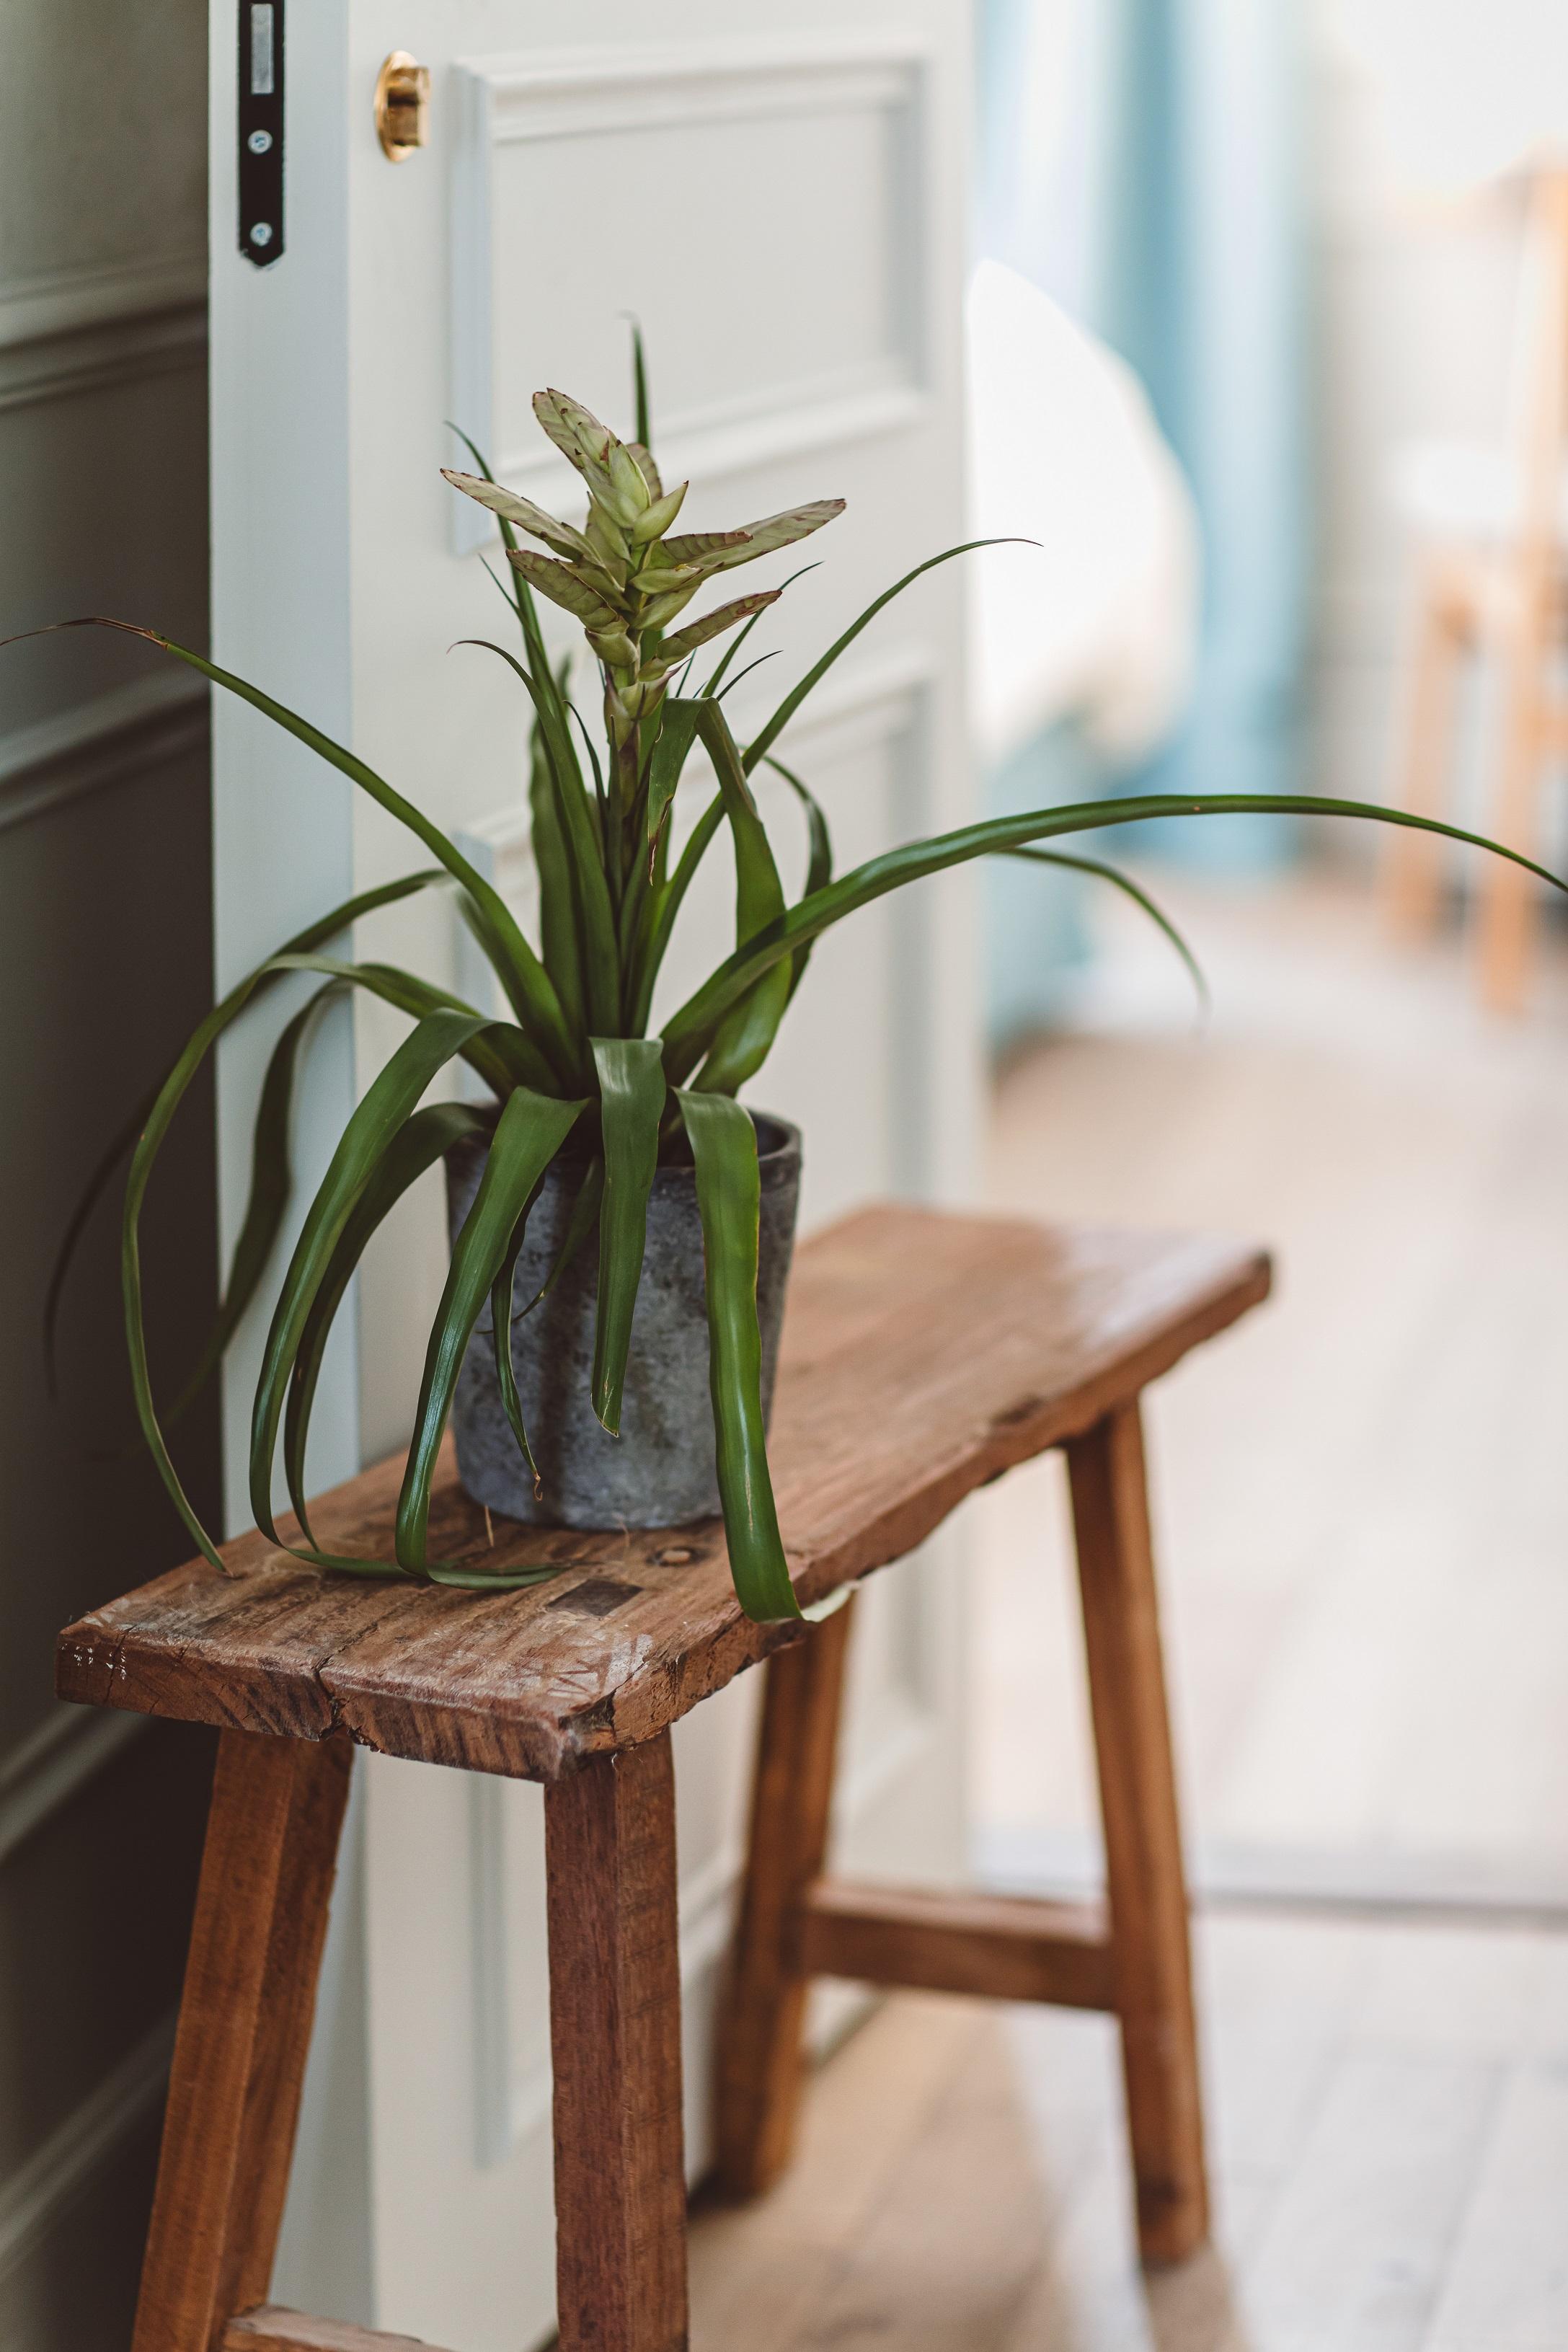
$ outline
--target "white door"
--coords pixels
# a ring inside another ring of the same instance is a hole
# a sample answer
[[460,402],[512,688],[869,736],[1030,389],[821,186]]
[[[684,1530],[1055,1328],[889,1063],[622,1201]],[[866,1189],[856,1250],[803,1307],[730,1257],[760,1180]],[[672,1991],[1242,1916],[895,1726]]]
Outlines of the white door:
[[[654,443],[667,479],[692,477],[691,526],[729,525],[821,494],[850,499],[766,642],[782,648],[733,698],[740,736],[835,631],[899,572],[961,536],[958,340],[968,0],[607,0],[591,16],[523,0],[294,0],[267,13],[285,121],[286,207],[270,240],[237,220],[235,55],[247,74],[268,29],[249,0],[219,0],[213,16],[213,446],[215,654],[340,736],[473,845],[521,909],[530,901],[519,692],[501,665],[453,641],[507,633],[466,505],[441,483],[451,417],[484,445],[503,480],[566,497],[528,407],[535,387],[555,383],[630,429],[626,312],[642,319],[653,375]],[[550,2329],[552,2251],[539,1791],[367,1759],[277,2286],[292,2301],[480,2352],[517,2352]],[[824,943],[755,1097],[805,1128],[807,1225],[879,1192],[953,1196],[966,1186],[977,1087],[963,880],[883,904]],[[961,821],[968,810],[958,666],[961,565],[923,581],[860,641],[783,744],[827,806],[841,869],[893,839]],[[899,1572],[862,1612],[841,1831],[857,1868],[918,1874],[956,1868],[962,1832],[951,1555]],[[222,980],[320,908],[424,859],[385,817],[233,705],[216,714],[216,891]],[[403,1441],[443,1257],[435,1187],[413,1199],[366,1271],[312,1472],[325,1485]],[[706,2028],[737,1870],[755,1688],[737,1685],[677,1733],[691,2159],[704,2161]],[[321,1040],[301,1129],[307,1173],[397,1030],[363,1007]],[[399,49],[432,70],[428,145],[399,164],[382,153],[371,118],[377,71]],[[359,947],[466,983],[459,931],[434,898],[377,919]],[[231,1234],[246,1179],[246,1114],[264,1038],[239,1041],[219,1069],[224,1212]],[[675,984],[725,947],[729,908],[718,860],[674,963]],[[236,1525],[255,1334],[228,1377],[231,1490]],[[787,873],[804,863],[792,803],[780,786],[778,833]]]

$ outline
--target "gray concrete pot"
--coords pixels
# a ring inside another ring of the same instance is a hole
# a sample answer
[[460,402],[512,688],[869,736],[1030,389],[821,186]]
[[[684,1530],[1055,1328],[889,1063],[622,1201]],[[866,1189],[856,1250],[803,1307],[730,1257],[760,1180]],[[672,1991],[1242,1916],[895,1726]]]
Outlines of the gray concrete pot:
[[[701,1228],[691,1166],[659,1168],[649,1200],[646,1249],[632,1333],[619,1438],[605,1433],[592,1411],[591,1390],[597,1280],[597,1242],[587,1243],[551,1295],[528,1315],[519,1311],[542,1287],[556,1257],[585,1163],[569,1150],[550,1167],[529,1221],[514,1286],[513,1358],[524,1418],[541,1478],[538,1498],[499,1400],[487,1307],[464,1359],[452,1412],[460,1476],[470,1496],[494,1511],[526,1523],[590,1528],[672,1527],[718,1514]],[[764,1412],[769,1412],[797,1212],[801,1153],[799,1131],[784,1122],[758,1115],[760,1216],[758,1295]],[[449,1226],[455,1234],[477,1191],[487,1147],[478,1138],[455,1147],[447,1160]]]

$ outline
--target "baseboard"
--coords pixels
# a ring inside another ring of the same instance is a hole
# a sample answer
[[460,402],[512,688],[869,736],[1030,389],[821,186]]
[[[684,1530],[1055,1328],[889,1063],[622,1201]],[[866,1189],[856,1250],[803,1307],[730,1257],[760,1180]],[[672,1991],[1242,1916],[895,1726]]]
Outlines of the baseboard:
[[[1188,1878],[1195,1907],[1205,1910],[1271,1910],[1568,1927],[1568,1859],[1529,1849],[1509,1853],[1351,1843],[1324,1846],[1200,1837],[1188,1843]],[[973,1849],[977,1876],[988,1886],[1044,1895],[1080,1896],[1098,1889],[1103,1878],[1099,1838],[1084,1831],[989,1830],[977,1834]]]

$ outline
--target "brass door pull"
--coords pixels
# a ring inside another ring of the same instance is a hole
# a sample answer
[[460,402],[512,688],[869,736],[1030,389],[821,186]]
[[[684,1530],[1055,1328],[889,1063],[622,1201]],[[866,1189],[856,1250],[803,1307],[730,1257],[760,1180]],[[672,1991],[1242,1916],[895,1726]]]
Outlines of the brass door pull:
[[388,56],[381,67],[375,89],[374,116],[379,142],[388,159],[399,163],[428,143],[428,112],[431,81],[430,71],[407,52],[396,51]]

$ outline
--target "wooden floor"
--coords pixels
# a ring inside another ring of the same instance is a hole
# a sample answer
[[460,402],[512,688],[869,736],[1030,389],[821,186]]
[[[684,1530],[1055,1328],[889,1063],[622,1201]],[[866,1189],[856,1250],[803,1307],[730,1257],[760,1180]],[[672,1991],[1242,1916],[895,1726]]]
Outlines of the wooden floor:
[[[1211,1882],[1453,1893],[1568,1906],[1568,952],[1555,945],[1531,1017],[1511,1025],[1478,1013],[1457,941],[1413,957],[1389,950],[1362,895],[1327,882],[1236,892],[1160,881],[1211,971],[1216,1014],[1199,1036],[1170,950],[1106,912],[1114,954],[1081,1028],[1013,1062],[998,1090],[988,1183],[996,1205],[1051,1214],[1258,1234],[1280,1251],[1277,1298],[1152,1393],[1151,1446],[1176,1703],[1192,1831]],[[977,1807],[993,1862],[1010,1877],[1073,1854],[1093,1810],[1059,1463],[1047,1459],[979,1497]]]
[[1003,2010],[912,1995],[891,2000],[816,2077],[800,2161],[769,2200],[739,2213],[699,2211],[693,2235],[694,2352],[1561,2352],[1568,2343],[1568,1938],[1544,1932],[1227,1917],[1198,1930],[1218,2221],[1213,2247],[1176,2271],[1145,2279],[1134,2264],[1111,2024],[1082,2013]]
[[[1075,1033],[1013,1061],[999,1087],[988,1185],[998,1208],[1261,1234],[1281,1250],[1279,1301],[1180,1370],[1152,1401],[1151,1420],[1177,1729],[1199,1878],[1260,1908],[1206,1907],[1196,1928],[1218,2220],[1213,2252],[1148,2281],[1134,2265],[1112,2027],[1103,2019],[903,1996],[883,2007],[816,2077],[801,2160],[778,2193],[749,2212],[700,2212],[693,2242],[696,2352],[1568,2352],[1568,956],[1555,949],[1531,1017],[1511,1029],[1476,1013],[1457,947],[1393,955],[1358,894],[1325,881],[1250,893],[1161,883],[1210,968],[1218,1011],[1196,1038],[1169,952],[1106,909],[1112,956]],[[974,1792],[982,1863],[1015,1883],[1071,1878],[1092,1867],[1092,1801],[1059,1468],[1047,1461],[977,1497]],[[1336,1902],[1426,1904],[1422,1918],[1335,1915]]]

